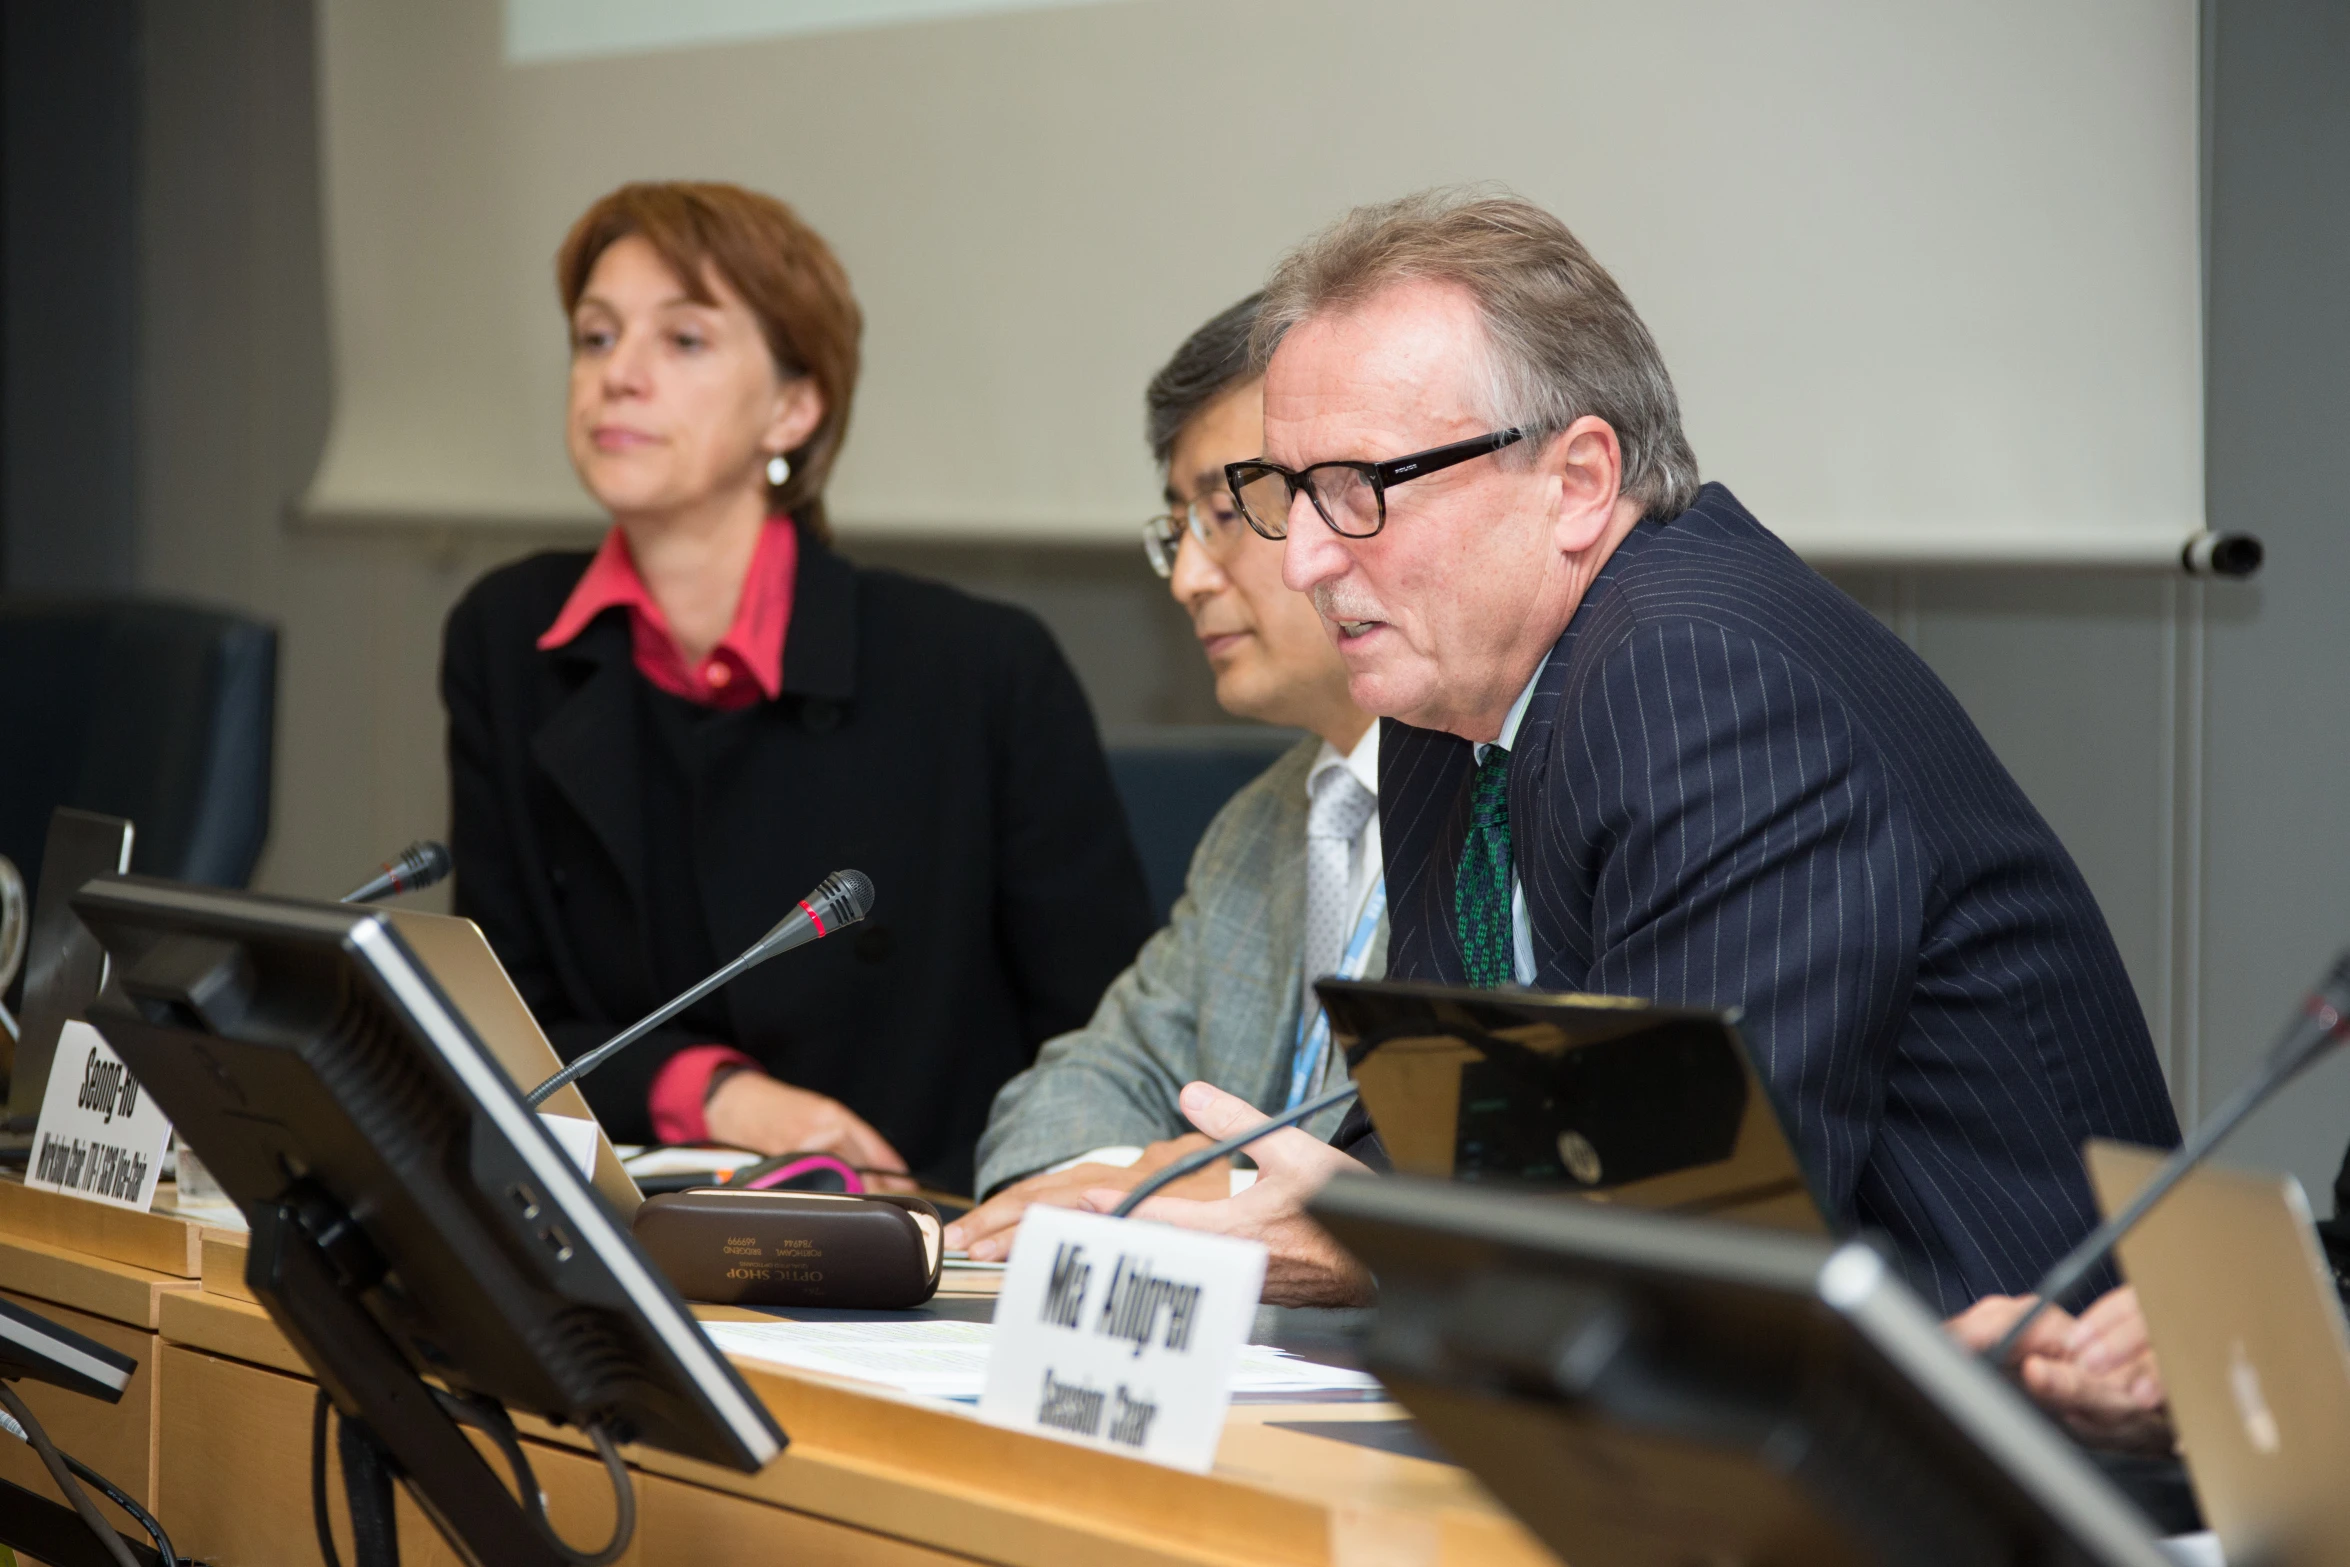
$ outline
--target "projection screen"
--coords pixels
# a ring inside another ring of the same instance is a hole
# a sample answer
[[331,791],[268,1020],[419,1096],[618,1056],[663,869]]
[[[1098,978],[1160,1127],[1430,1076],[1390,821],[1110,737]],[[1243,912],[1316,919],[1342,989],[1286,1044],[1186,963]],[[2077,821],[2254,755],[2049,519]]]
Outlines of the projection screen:
[[867,311],[866,372],[832,505],[845,538],[1126,542],[1158,491],[1141,436],[1141,388],[1192,326],[1257,285],[1281,250],[1352,204],[1454,181],[1499,182],[1559,212],[1622,282],[1662,343],[1702,466],[1816,561],[2170,564],[2203,523],[2195,0],[1452,0],[1121,0],[1022,7],[980,0],[668,0],[325,0],[321,12],[322,156],[335,395],[330,445],[299,511],[312,525],[530,526],[596,520],[562,453],[565,344],[550,259],[572,217],[622,180],[687,176],[741,181],[787,198],[839,248]]

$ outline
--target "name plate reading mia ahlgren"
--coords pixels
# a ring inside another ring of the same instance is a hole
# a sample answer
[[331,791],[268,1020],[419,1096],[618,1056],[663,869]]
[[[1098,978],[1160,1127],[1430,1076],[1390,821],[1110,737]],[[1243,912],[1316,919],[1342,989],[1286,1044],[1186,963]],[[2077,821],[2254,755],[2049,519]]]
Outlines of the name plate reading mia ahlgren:
[[1254,1318],[1266,1268],[1266,1250],[1255,1242],[1038,1205],[1024,1214],[994,1315],[995,1335],[980,1412],[990,1422],[1202,1473],[1212,1468],[1238,1359]]

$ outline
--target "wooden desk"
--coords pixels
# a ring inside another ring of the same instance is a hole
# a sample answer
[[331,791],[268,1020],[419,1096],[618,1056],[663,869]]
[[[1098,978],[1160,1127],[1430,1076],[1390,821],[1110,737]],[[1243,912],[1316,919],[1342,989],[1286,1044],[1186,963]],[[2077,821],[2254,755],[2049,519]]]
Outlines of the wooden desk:
[[[736,1363],[792,1439],[784,1455],[752,1477],[652,1451],[632,1449],[641,1517],[629,1563],[780,1559],[864,1567],[921,1567],[956,1562],[1221,1567],[1253,1562],[1325,1567],[1556,1566],[1463,1470],[1276,1427],[1274,1421],[1371,1419],[1399,1413],[1387,1405],[1244,1406],[1233,1410],[1213,1473],[1196,1476],[984,1425],[964,1409],[741,1360]],[[181,1551],[230,1567],[315,1566],[308,1466],[314,1383],[266,1313],[243,1295],[242,1248],[229,1237],[205,1236],[198,1287],[153,1288],[151,1502]],[[560,1530],[590,1549],[609,1532],[612,1506],[602,1469],[576,1434],[520,1421]],[[409,1562],[454,1560],[403,1497],[403,1549]],[[340,1518],[339,1475],[329,1485]]]
[[[41,1383],[20,1383],[22,1397],[61,1447],[93,1467],[151,1510],[155,1504],[158,1326],[161,1301],[172,1293],[194,1293],[197,1281],[75,1252],[65,1247],[0,1233],[0,1295],[133,1359],[138,1366],[122,1399],[111,1405]],[[64,1501],[30,1446],[13,1440],[0,1440],[0,1477],[52,1499]],[[137,1538],[137,1526],[104,1498],[97,1498],[101,1511]]]

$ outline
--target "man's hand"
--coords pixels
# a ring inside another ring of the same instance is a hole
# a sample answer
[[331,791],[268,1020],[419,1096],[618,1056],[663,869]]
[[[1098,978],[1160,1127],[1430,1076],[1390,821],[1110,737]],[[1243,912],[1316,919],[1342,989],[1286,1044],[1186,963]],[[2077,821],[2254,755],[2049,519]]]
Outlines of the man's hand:
[[[2077,1318],[2051,1306],[2028,1330],[2010,1365],[2026,1394],[2086,1443],[2101,1448],[2147,1453],[2169,1453],[2175,1442],[2166,1395],[2133,1289],[2126,1287],[2107,1293]],[[2031,1302],[2029,1297],[1994,1296],[1983,1299],[1944,1326],[1963,1346],[1978,1352],[1993,1345]]]
[[[1077,1209],[1086,1190],[1128,1190],[1177,1159],[1207,1146],[1210,1140],[1196,1133],[1148,1144],[1134,1165],[1123,1167],[1094,1163],[1080,1164],[1058,1172],[1038,1174],[1008,1185],[946,1229],[944,1243],[948,1251],[963,1250],[975,1261],[998,1261],[1008,1256],[1022,1215],[1032,1203]],[[1209,1200],[1230,1195],[1230,1169],[1219,1163],[1174,1182],[1167,1191]]]
[[[907,1164],[885,1138],[847,1107],[829,1097],[791,1086],[761,1072],[746,1070],[733,1073],[719,1085],[705,1106],[705,1126],[712,1141],[768,1155],[796,1152],[826,1152],[863,1171],[895,1172],[902,1178]],[[871,1183],[884,1189],[912,1189],[911,1181],[881,1177]]]
[[[1156,1195],[1138,1207],[1132,1217],[1257,1240],[1270,1251],[1262,1299],[1268,1304],[1329,1306],[1369,1304],[1375,1297],[1370,1273],[1304,1213],[1305,1204],[1331,1177],[1344,1172],[1369,1174],[1368,1168],[1293,1126],[1270,1134],[1246,1149],[1259,1168],[1258,1182],[1238,1195],[1208,1202]],[[1179,1100],[1187,1118],[1211,1138],[1219,1141],[1269,1119],[1245,1101],[1201,1081],[1186,1085]],[[1081,1207],[1109,1213],[1124,1198],[1123,1190],[1101,1187],[1085,1192]]]
[[[2035,1302],[2035,1297],[1992,1295],[1978,1300],[1963,1313],[1944,1322],[1945,1331],[1969,1352],[1978,1355],[1990,1349]],[[2035,1355],[2045,1356],[2062,1355],[2075,1319],[2060,1307],[2051,1305],[2041,1313],[2012,1354],[2011,1362]]]

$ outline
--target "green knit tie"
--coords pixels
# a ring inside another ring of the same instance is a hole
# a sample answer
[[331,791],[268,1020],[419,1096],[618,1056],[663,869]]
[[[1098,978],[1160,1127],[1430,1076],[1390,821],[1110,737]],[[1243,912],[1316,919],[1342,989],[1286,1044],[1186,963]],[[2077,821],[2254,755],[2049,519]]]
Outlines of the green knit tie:
[[1516,983],[1510,888],[1512,853],[1507,794],[1509,752],[1498,746],[1488,746],[1485,760],[1477,766],[1472,791],[1470,821],[1453,891],[1456,928],[1468,983],[1479,988],[1496,988]]

